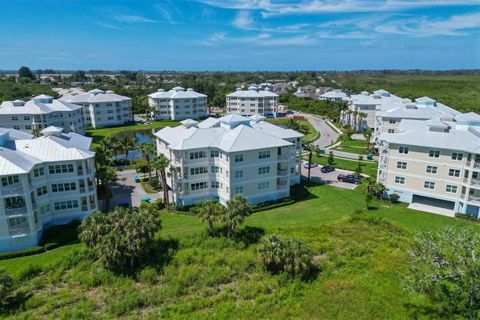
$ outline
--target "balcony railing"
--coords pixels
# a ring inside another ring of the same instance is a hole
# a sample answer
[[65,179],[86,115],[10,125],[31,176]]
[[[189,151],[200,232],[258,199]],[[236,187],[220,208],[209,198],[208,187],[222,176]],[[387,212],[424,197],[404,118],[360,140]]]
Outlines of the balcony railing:
[[82,176],[83,174],[83,170],[77,170],[77,174],[78,176]]
[[82,211],[88,211],[88,206],[86,205],[82,205]]
[[469,195],[468,197],[468,201],[480,203],[480,196],[474,195]]
[[9,232],[10,236],[14,236],[27,234],[30,233],[30,229],[28,223],[28,222],[26,223],[12,227],[9,227]]
[[6,195],[19,194],[23,193],[23,188],[22,184],[19,183],[8,186],[2,186],[1,190],[3,195]]
[[90,192],[94,191],[94,186],[92,185],[93,186],[88,186],[89,193]]
[[287,160],[289,158],[289,154],[287,153],[281,153],[283,154],[279,154],[278,157],[279,160]]
[[81,193],[85,193],[86,190],[85,187],[81,187],[79,188],[80,192]]
[[86,169],[86,174],[88,174],[89,175],[93,173],[93,170],[91,169]]
[[474,168],[480,168],[480,161],[475,161],[474,164]]
[[288,169],[277,169],[277,175],[280,176],[284,176],[288,175]]
[[27,209],[24,205],[24,207],[12,208],[6,207],[5,210],[7,215],[16,215],[25,214],[27,213]]

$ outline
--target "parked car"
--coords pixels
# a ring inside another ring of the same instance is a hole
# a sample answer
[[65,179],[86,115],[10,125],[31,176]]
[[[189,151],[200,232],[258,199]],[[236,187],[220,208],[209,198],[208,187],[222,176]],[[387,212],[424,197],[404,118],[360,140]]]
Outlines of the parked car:
[[304,166],[304,168],[308,169],[309,168],[313,168],[318,166],[318,164],[316,163],[305,163]]
[[350,183],[360,184],[362,182],[361,178],[355,175],[351,174],[343,175],[345,174],[340,174],[339,176],[338,174],[337,180],[340,181]]
[[335,171],[335,168],[331,166],[330,166],[326,165],[328,166],[324,166],[321,168],[321,172],[324,173],[329,173]]

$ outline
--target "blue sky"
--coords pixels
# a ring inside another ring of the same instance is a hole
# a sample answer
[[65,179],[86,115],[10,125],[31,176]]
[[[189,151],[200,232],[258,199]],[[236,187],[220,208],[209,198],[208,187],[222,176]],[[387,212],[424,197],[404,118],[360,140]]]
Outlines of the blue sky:
[[128,1],[98,0],[94,1],[68,0],[1,0],[0,19],[0,69],[16,69],[23,64],[32,68],[77,69],[185,70],[341,70],[364,69],[437,69],[480,68],[480,0],[305,0],[301,1],[283,0],[174,0],[154,1],[146,0]]

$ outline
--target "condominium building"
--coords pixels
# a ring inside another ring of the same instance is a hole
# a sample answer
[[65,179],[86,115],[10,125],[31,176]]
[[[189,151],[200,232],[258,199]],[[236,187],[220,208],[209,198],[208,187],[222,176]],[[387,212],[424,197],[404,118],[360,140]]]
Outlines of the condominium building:
[[121,96],[110,90],[105,91],[98,89],[94,89],[84,93],[74,91],[67,95],[61,97],[59,100],[82,106],[83,110],[83,119],[86,127],[92,127],[94,128],[121,125],[133,121],[133,115],[131,103],[131,99],[129,97]]
[[385,111],[378,111],[374,114],[376,118],[375,122],[374,139],[376,141],[381,133],[395,133],[399,131],[400,124],[404,120],[422,120],[424,121],[434,119],[442,119],[450,121],[455,117],[460,115],[461,113],[456,110],[438,102],[428,97],[417,98],[414,102],[408,99],[403,99],[401,106]]
[[421,206],[425,210],[432,207],[434,212],[452,215],[456,212],[465,213],[478,217],[480,210],[480,116],[475,113],[466,113],[447,119],[440,118],[428,120],[404,120],[399,124],[398,132],[390,133],[382,133],[379,137],[379,150],[380,154],[377,180],[385,185],[389,194],[398,194],[401,201]]
[[152,110],[152,118],[159,120],[166,119],[176,120],[180,119],[181,120],[189,118],[200,118],[208,116],[207,96],[201,93],[199,93],[190,88],[186,90],[183,88],[178,86],[168,91],[161,89],[154,93],[148,95],[148,101],[149,105]]
[[384,90],[378,90],[371,94],[365,91],[360,94],[352,95],[350,96],[348,104],[348,109],[341,112],[340,119],[341,124],[351,126],[353,130],[360,131],[366,129],[375,129],[376,112],[389,110],[403,106],[402,101],[403,99]]
[[50,126],[62,127],[65,132],[73,132],[81,134],[85,134],[85,128],[82,116],[82,110],[81,106],[66,102],[54,99],[50,96],[43,94],[37,96],[26,102],[21,100],[5,101],[0,105],[0,127],[7,128],[11,128],[31,133],[34,128],[41,130]]
[[202,201],[217,199],[223,204],[237,194],[243,194],[249,203],[258,203],[288,197],[290,193],[290,186],[300,182],[302,140],[303,134],[290,129],[285,129],[263,121],[264,117],[257,114],[249,118],[236,114],[230,114],[221,118],[209,118],[200,123],[190,119],[182,121],[182,126],[164,128],[156,133],[158,154],[163,154],[171,160],[171,166],[168,184],[172,189],[174,202],[180,205],[191,205]]
[[260,90],[254,86],[250,86],[247,91],[238,89],[234,92],[227,95],[226,100],[227,109],[228,113],[237,113],[244,116],[249,116],[257,114],[262,115],[269,118],[276,117],[278,105],[278,95],[272,92],[268,88],[265,90]]
[[13,129],[0,128],[0,195],[1,199],[0,210],[0,251],[9,251],[18,250],[37,245],[42,233],[49,225],[67,223],[74,219],[82,219],[98,208],[94,178],[94,152],[89,151],[91,139],[75,133],[64,134],[62,128],[52,126],[42,130],[43,137],[35,138],[29,134]]

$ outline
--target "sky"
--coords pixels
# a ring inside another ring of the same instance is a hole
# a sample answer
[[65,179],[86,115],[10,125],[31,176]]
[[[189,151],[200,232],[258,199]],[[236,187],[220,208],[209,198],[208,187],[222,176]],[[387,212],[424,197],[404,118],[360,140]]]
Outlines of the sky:
[[0,0],[0,69],[16,70],[23,65],[36,69],[86,70],[91,69],[113,70],[244,71],[270,70],[275,71],[319,70],[400,69],[428,69],[432,70],[480,68],[480,0],[249,0],[116,0]]

